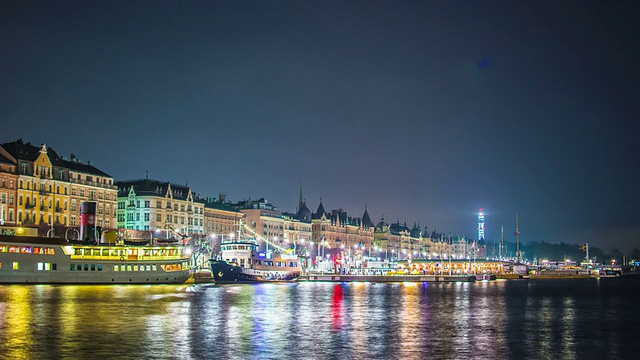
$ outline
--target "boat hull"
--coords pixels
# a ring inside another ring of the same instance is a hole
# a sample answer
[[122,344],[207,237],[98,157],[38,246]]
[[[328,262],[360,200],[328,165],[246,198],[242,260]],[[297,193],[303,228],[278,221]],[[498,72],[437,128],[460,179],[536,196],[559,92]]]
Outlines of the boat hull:
[[5,276],[0,276],[0,284],[92,284],[96,285],[103,284],[183,284],[190,278],[190,271],[183,271],[169,274],[165,273],[159,273],[155,274],[151,272],[143,274],[138,273],[117,275],[113,273],[97,274],[67,274],[61,273],[45,275],[27,272]]
[[288,283],[297,282],[299,274],[294,272],[291,272],[286,275],[279,274],[278,276],[275,276],[276,272],[274,271],[272,275],[267,271],[262,272],[259,274],[250,272],[251,269],[246,269],[239,266],[229,264],[225,261],[212,260],[210,261],[212,273],[216,284],[242,284],[265,283]]

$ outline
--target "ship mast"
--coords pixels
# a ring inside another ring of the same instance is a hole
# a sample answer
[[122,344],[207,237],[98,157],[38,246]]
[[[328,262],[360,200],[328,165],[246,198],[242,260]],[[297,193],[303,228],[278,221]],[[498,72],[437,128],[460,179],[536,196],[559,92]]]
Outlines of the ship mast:
[[504,248],[504,227],[502,224],[501,229],[501,239],[499,251],[499,258],[502,259],[504,258],[504,252],[503,254]]
[[518,213],[516,210],[516,230],[515,234],[516,238],[516,261],[519,262],[520,262],[520,258],[521,254],[520,249],[520,235],[519,226]]

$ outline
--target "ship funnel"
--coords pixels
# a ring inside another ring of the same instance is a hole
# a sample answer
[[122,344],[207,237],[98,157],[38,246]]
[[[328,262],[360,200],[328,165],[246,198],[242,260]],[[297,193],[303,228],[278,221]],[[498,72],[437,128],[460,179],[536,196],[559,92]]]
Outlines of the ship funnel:
[[97,243],[96,214],[97,202],[81,202],[81,217],[80,238],[83,242],[92,243]]

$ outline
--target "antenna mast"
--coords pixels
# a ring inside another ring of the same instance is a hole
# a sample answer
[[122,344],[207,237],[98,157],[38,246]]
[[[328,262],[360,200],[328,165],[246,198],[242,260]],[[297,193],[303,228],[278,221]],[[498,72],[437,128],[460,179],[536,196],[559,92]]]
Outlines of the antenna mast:
[[518,213],[516,210],[516,230],[515,234],[516,238],[516,261],[519,262],[520,260],[521,255],[520,248],[520,235],[519,226]]

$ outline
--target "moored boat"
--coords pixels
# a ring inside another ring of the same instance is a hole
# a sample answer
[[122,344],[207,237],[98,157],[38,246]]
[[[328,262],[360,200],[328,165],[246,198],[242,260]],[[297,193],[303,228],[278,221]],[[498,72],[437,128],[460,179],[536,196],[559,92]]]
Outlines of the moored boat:
[[95,245],[72,243],[60,238],[43,238],[0,235],[0,283],[13,284],[127,284],[153,283],[158,284],[183,283],[190,277],[189,258],[182,253],[182,248],[174,246],[141,246]]
[[258,283],[265,282],[296,282],[300,276],[302,271],[299,259],[296,255],[290,254],[271,254],[257,251],[258,245],[256,241],[252,239],[229,241],[221,244],[221,253],[218,259],[210,259],[212,273],[216,284]]
[[58,238],[45,238],[29,236],[16,236],[0,235],[0,283],[11,284],[129,284],[154,283],[158,284],[183,283],[190,277],[189,258],[183,252],[183,248],[178,246],[145,246],[109,245],[99,243],[95,223],[96,202],[83,202],[81,209],[81,224],[78,241]]

